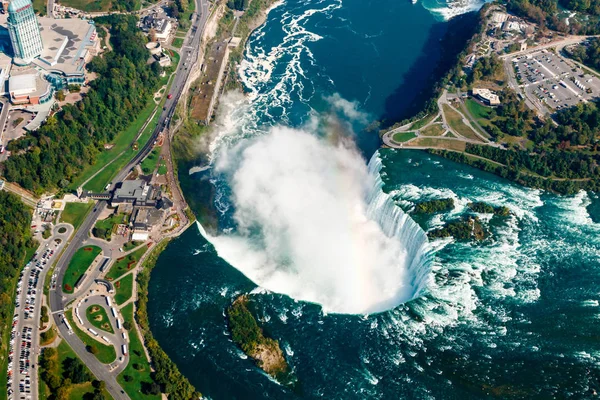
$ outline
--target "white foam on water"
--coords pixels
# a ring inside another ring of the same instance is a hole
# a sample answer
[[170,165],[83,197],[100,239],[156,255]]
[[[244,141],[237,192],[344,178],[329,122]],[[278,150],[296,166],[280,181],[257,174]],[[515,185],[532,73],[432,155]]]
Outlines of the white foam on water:
[[388,310],[419,295],[428,283],[431,258],[426,236],[422,229],[396,205],[389,194],[382,192],[383,183],[379,175],[381,161],[376,154],[367,167],[352,144],[343,140],[335,144],[305,131],[276,127],[267,134],[244,142],[219,159],[215,169],[227,176],[235,212],[236,229],[215,236],[203,234],[214,246],[220,256],[260,286],[271,291],[288,295],[292,298],[320,304],[327,313],[375,313]]
[[477,11],[488,1],[476,0],[455,0],[439,1],[427,0],[420,3],[435,16],[445,21],[460,15],[471,12]]

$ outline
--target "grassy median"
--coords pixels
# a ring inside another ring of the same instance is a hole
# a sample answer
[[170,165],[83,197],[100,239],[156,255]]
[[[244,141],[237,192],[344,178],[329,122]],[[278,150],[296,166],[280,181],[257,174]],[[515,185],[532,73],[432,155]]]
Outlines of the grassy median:
[[99,329],[110,333],[114,333],[114,331],[107,314],[106,310],[102,307],[98,305],[92,304],[86,310],[86,317],[89,322],[95,327]]
[[61,221],[73,225],[76,231],[80,226],[91,209],[92,209],[94,205],[93,201],[88,203],[66,203],[65,208],[62,212],[60,217]]
[[133,282],[133,274],[130,274],[123,277],[116,282],[114,284],[116,292],[114,299],[117,304],[120,305],[124,303],[131,298],[132,294]]
[[63,279],[63,291],[67,293],[73,293],[75,285],[80,278],[87,270],[93,261],[102,251],[99,246],[86,246],[77,250],[70,261]]

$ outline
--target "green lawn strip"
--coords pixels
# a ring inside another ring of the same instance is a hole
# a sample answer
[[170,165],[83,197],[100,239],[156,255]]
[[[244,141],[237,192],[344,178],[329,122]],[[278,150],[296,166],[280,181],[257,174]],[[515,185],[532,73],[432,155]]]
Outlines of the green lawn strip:
[[127,366],[123,372],[116,378],[118,382],[129,396],[132,400],[143,399],[141,400],[154,399],[160,399],[160,395],[146,395],[141,392],[143,382],[149,383],[154,381],[151,376],[150,366],[147,359],[141,342],[139,338],[133,318],[133,303],[121,309],[121,313],[124,319],[131,327],[128,333],[129,343],[129,361]]
[[[1,321],[3,330],[2,331],[0,346],[2,356],[0,358],[0,382],[7,382],[8,378],[7,376],[8,372],[8,346],[10,339],[10,334],[16,294],[16,286],[20,275],[16,273],[10,285],[10,289],[6,295],[11,297],[11,301],[6,303],[10,305],[11,310],[3,321]],[[37,249],[38,245],[36,242],[33,248],[27,248],[23,259],[20,265],[24,266],[32,259],[35,252]],[[0,390],[0,399],[7,399],[7,394],[6,390]],[[14,366],[18,367],[18,363],[14,362]]]
[[485,119],[485,120],[489,119],[491,109],[487,107],[482,105],[476,101],[472,99],[465,99],[465,105],[468,110],[473,117],[478,120],[481,119]]
[[97,246],[84,246],[76,251],[69,263],[63,279],[63,290],[67,293],[73,293],[75,285],[79,279],[86,271],[89,267],[94,259],[102,252],[101,248]]
[[478,141],[482,141],[480,137],[468,126],[464,123],[462,115],[457,112],[448,106],[449,105],[444,104],[443,107],[445,116],[448,123],[455,131],[464,137],[473,140]]
[[94,203],[93,202],[83,203],[70,203],[66,203],[65,207],[61,214],[60,218],[61,222],[69,223],[77,230],[84,220],[86,216],[93,207]]
[[171,45],[176,48],[180,49],[183,45],[184,40],[183,38],[175,37],[172,42]]
[[113,362],[116,358],[116,352],[114,346],[105,344],[99,340],[94,339],[85,332],[78,327],[73,319],[73,311],[72,309],[65,312],[65,316],[66,315],[73,330],[86,346],[93,347],[97,349],[96,357],[101,363],[108,364]]
[[61,5],[68,7],[71,7],[88,12],[94,12],[109,11],[112,3],[108,0],[61,0]]
[[419,129],[424,126],[431,122],[436,115],[436,114],[432,115],[429,115],[419,120],[414,122],[411,126],[410,129],[415,129],[413,130]]
[[116,292],[114,298],[115,302],[119,305],[123,304],[125,302],[132,297],[133,279],[133,273],[125,276],[120,279],[115,283],[114,282]]
[[405,142],[416,137],[417,136],[414,132],[410,131],[408,132],[398,132],[393,135],[393,141],[400,143]]
[[149,155],[143,160],[141,164],[141,168],[144,174],[152,174],[156,168],[159,160],[160,150],[160,148],[156,147],[155,147]]
[[105,332],[114,333],[114,331],[107,314],[106,310],[102,306],[91,304],[86,310],[86,317],[89,322],[95,327]]
[[140,259],[147,250],[147,246],[143,246],[138,249],[127,255],[123,256],[116,261],[106,275],[105,278],[112,281],[116,280],[120,277],[127,272],[131,270],[136,266]]
[[420,131],[422,135],[427,136],[441,136],[445,131],[441,124],[435,124],[431,125],[424,129]]
[[165,162],[161,162],[160,166],[159,164],[158,172],[157,170],[158,175],[164,175],[169,171],[164,163]]
[[442,148],[455,151],[464,152],[466,146],[464,141],[450,140],[444,138],[432,137],[420,137],[406,145],[406,149],[411,146],[420,147],[433,147]]
[[[126,130],[117,134],[112,143],[113,147],[109,150],[105,150],[99,153],[94,164],[86,167],[73,182],[69,188],[74,190],[81,185],[88,179],[103,167],[113,160],[123,151],[130,147],[131,144],[135,139],[139,131],[146,121],[152,114],[156,105],[153,101],[149,101],[145,108],[140,113],[136,119],[129,126]],[[94,181],[97,177],[91,180]]]
[[119,172],[136,153],[133,149],[128,149],[122,154],[116,158],[113,162],[108,165],[101,171],[91,180],[84,186],[85,189],[94,192],[103,192],[106,187],[111,181],[114,176]]

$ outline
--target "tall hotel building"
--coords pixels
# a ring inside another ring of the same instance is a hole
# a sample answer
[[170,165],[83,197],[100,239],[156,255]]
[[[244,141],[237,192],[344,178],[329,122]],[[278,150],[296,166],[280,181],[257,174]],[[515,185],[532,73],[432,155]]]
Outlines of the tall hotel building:
[[15,60],[18,64],[27,64],[40,55],[43,49],[42,39],[38,22],[32,5],[31,0],[12,0],[9,4],[7,25],[14,52]]

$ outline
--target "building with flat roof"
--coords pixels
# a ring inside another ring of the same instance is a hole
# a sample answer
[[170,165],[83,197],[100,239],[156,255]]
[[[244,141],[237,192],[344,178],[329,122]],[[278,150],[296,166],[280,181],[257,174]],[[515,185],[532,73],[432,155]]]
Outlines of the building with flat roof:
[[12,74],[9,79],[8,90],[12,104],[42,104],[50,100],[54,92],[52,87],[49,82],[43,79],[35,69],[28,69],[22,74]]
[[44,48],[41,33],[31,0],[12,0],[8,6],[8,14],[7,25],[15,57],[15,63],[25,65],[31,62],[34,58],[39,56]]
[[492,106],[496,106],[501,104],[500,100],[498,95],[494,93],[490,90],[485,88],[472,88],[472,95],[478,98],[486,104]]
[[128,180],[122,182],[114,191],[111,201],[111,205],[117,205],[123,203],[129,203],[138,206],[156,206],[155,192],[154,188],[144,180],[140,179]]

